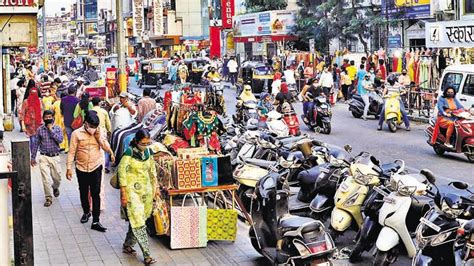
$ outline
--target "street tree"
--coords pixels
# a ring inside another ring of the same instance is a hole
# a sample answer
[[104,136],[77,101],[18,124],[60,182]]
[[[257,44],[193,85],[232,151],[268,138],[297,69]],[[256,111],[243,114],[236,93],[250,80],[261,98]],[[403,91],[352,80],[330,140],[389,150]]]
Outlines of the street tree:
[[287,6],[287,1],[285,0],[245,0],[245,5],[248,11],[252,13],[253,12],[258,12],[272,10],[281,10],[286,8]]

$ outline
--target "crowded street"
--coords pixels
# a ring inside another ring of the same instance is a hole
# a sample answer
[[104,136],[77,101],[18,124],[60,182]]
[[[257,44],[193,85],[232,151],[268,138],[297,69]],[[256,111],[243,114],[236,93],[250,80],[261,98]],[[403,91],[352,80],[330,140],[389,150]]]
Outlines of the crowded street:
[[474,263],[474,0],[375,1],[257,0],[0,0],[0,266],[59,265],[359,265],[466,266]]

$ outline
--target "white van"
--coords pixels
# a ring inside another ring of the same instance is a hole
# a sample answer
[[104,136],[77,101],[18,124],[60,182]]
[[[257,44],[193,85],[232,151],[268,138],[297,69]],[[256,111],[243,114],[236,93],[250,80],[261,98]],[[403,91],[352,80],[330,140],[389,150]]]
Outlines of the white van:
[[460,101],[464,108],[469,109],[474,106],[474,64],[469,64],[465,65],[453,65],[448,67],[444,70],[442,78],[440,84],[438,95],[442,95],[442,94],[447,87],[453,87],[456,91],[456,98]]

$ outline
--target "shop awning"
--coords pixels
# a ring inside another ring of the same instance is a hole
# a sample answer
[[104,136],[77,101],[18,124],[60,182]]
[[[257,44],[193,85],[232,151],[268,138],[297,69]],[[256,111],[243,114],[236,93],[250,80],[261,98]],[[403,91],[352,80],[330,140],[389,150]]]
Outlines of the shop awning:
[[268,35],[270,36],[259,36],[239,37],[234,37],[234,42],[239,42],[243,43],[252,42],[268,42],[287,41],[291,41],[296,40],[299,38],[297,36],[291,35],[278,35],[272,36]]

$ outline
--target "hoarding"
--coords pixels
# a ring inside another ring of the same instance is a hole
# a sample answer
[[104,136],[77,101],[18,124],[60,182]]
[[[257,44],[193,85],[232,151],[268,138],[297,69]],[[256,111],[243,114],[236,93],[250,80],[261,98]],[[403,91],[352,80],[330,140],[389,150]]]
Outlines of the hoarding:
[[274,35],[287,35],[292,34],[296,23],[295,11],[266,11],[264,12],[254,13],[236,16],[233,19],[233,28],[235,37],[265,36]]
[[39,5],[43,5],[44,1],[34,0],[0,0],[0,14],[9,14],[30,13],[37,13]]
[[226,29],[231,28],[232,28],[232,18],[234,15],[234,0],[222,0],[222,27]]
[[431,16],[430,11],[430,6],[431,0],[382,0],[381,10],[383,16],[386,16],[387,12],[389,17],[395,17],[403,19],[414,18],[425,18]]
[[163,35],[164,30],[163,29],[163,13],[162,0],[154,0],[153,3],[153,35],[155,36],[159,36]]
[[142,35],[143,29],[144,19],[143,12],[144,14],[143,5],[143,0],[133,0],[132,8],[133,24],[133,35],[134,37],[138,37]]
[[213,27],[218,27],[222,26],[222,5],[221,0],[209,0],[209,5],[208,5],[210,8],[209,12],[210,26]]
[[474,47],[474,20],[468,21],[458,21],[434,22],[425,24],[425,29],[426,47],[433,48],[461,47],[470,48]]

